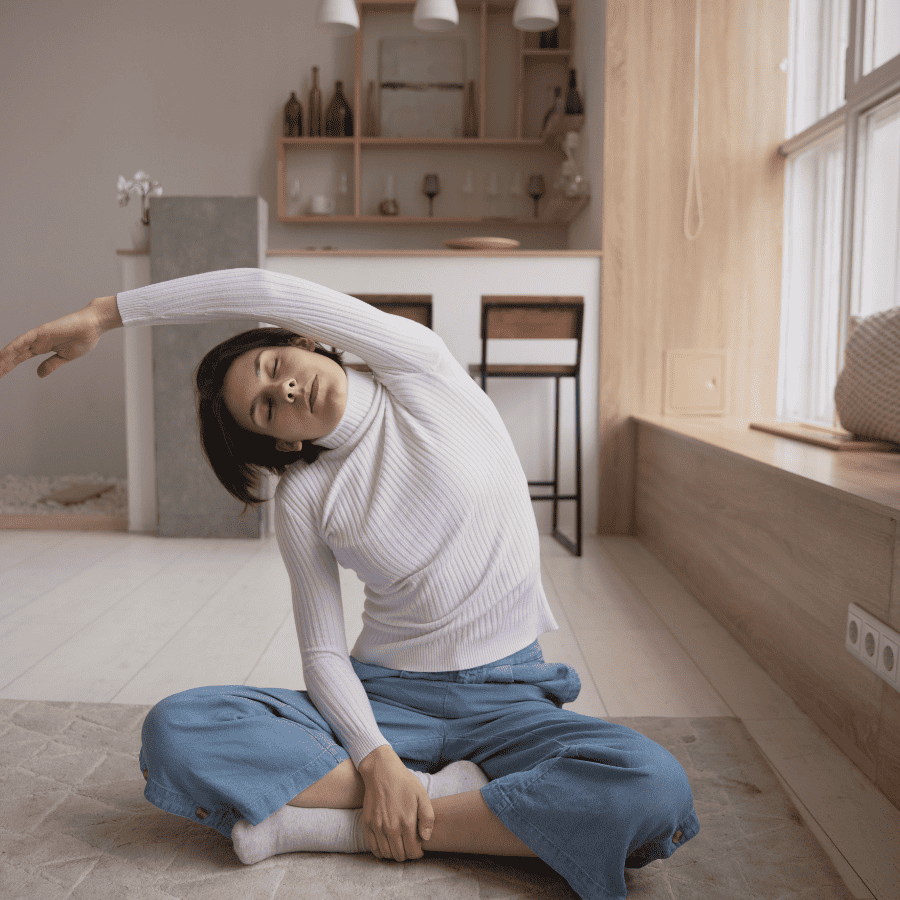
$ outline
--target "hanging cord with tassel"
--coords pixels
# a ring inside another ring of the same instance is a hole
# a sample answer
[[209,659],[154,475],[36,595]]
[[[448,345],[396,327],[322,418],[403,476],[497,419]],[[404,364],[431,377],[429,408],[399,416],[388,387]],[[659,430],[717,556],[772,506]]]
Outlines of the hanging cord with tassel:
[[[684,211],[683,226],[685,235],[688,240],[695,240],[702,230],[704,221],[699,172],[698,149],[699,88],[700,30],[700,0],[696,0],[695,37],[695,46],[694,61],[695,65],[694,82],[693,129],[689,179]],[[697,217],[698,221],[696,230],[692,234],[689,223],[690,215],[691,195],[696,191]]]

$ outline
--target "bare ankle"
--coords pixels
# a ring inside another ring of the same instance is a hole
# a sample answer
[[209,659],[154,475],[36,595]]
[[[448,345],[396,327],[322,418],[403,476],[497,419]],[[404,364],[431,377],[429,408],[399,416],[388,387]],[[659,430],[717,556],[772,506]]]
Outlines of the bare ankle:
[[364,784],[351,759],[346,759],[324,776],[289,801],[287,805],[304,808],[357,809],[363,806]]
[[472,791],[434,800],[435,822],[432,838],[423,844],[424,850],[508,856],[521,856],[534,857],[538,855],[512,833],[488,807],[479,791]]

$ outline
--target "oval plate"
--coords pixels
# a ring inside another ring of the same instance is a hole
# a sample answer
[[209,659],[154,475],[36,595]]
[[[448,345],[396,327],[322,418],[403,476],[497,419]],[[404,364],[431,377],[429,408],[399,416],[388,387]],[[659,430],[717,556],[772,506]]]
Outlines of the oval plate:
[[470,250],[502,250],[518,248],[520,246],[520,242],[516,240],[498,237],[472,237],[470,238],[464,238],[448,240],[444,242],[444,246],[451,249]]

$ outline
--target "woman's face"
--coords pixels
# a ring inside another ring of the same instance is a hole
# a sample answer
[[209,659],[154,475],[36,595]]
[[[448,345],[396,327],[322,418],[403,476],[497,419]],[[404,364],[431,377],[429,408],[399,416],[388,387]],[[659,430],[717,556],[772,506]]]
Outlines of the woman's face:
[[226,374],[223,385],[223,397],[226,407],[238,423],[247,430],[277,439],[276,448],[286,451],[299,450],[302,442],[312,442],[327,435],[338,425],[345,409],[347,397],[347,377],[340,365],[326,356],[314,352],[314,342],[298,337],[298,346],[270,347],[246,351],[234,360]]

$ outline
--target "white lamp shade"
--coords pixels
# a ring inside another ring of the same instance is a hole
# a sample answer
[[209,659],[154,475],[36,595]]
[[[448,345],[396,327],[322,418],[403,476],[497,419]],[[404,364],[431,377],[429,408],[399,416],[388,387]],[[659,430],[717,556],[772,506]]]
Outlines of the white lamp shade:
[[530,32],[537,32],[551,30],[558,26],[559,15],[555,0],[517,0],[513,15],[513,25],[520,30]]
[[317,25],[326,28],[339,35],[349,35],[355,33],[360,28],[360,20],[355,0],[320,0],[317,15]]
[[454,0],[417,0],[413,15],[413,24],[417,29],[425,31],[446,31],[457,27],[459,22],[459,13]]

